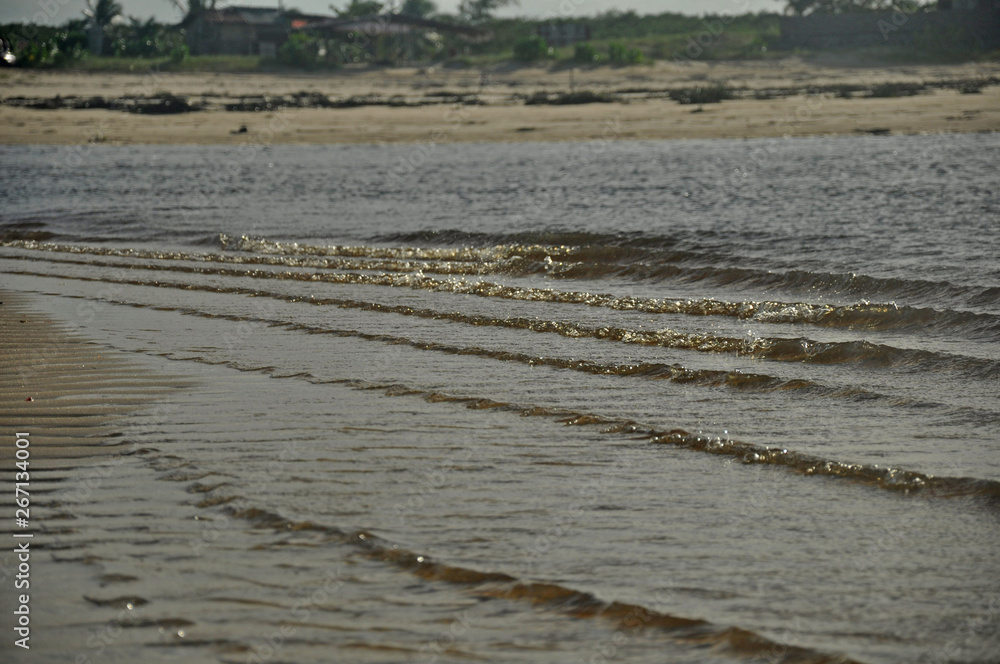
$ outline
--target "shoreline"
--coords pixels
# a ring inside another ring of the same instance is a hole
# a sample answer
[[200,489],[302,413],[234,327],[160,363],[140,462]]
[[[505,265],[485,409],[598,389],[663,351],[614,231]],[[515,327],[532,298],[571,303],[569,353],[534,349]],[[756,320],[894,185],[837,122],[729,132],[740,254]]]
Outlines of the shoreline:
[[[142,453],[130,433],[136,432],[128,416],[161,406],[168,391],[184,386],[176,377],[155,374],[99,340],[75,333],[70,317],[53,315],[40,300],[47,296],[28,291],[0,290],[0,365],[9,379],[0,388],[0,422],[5,430],[0,452],[1,476],[11,479],[8,504],[14,517],[14,481],[18,482],[19,516],[10,546],[0,557],[0,567],[18,571],[18,586],[11,579],[4,590],[7,610],[0,623],[7,637],[6,649],[15,659],[22,648],[45,661],[65,660],[93,648],[91,639],[110,625],[132,625],[132,610],[120,610],[104,597],[126,591],[132,578],[109,573],[108,562],[88,545],[88,539],[108,536],[100,530],[107,516],[100,512],[125,502],[118,488],[123,484],[127,491],[142,491],[142,485],[129,484],[131,468]],[[92,301],[69,310],[85,321],[94,313]]]
[[[92,340],[77,336],[63,324],[40,312],[30,295],[14,291],[0,290],[0,348],[3,358],[2,365],[11,378],[0,390],[0,403],[4,404],[0,424],[11,430],[31,432],[30,470],[46,472],[69,469],[89,460],[98,461],[118,455],[127,441],[108,442],[121,436],[122,418],[155,403],[157,393],[176,385],[176,381],[154,377],[111,350]],[[0,449],[0,460],[9,470],[14,459],[12,446],[4,445]],[[90,310],[82,310],[81,316],[86,317]]]
[[[992,83],[1000,73],[1000,65],[983,64],[882,68],[824,67],[792,59],[773,63],[691,63],[683,67],[661,65],[577,71],[571,88],[569,72],[525,68],[502,72],[414,69],[326,75],[116,74],[30,71],[3,76],[5,94],[0,106],[0,145],[209,145],[406,144],[746,138],[873,134],[972,133],[1000,131],[1000,86]],[[738,92],[737,98],[715,103],[683,104],[667,97],[670,90],[717,86],[725,86]],[[161,114],[79,107],[91,100],[119,109],[173,97],[207,110]],[[541,93],[553,99],[572,90],[606,98],[600,103],[527,105],[524,100]],[[874,86],[884,85],[919,86],[919,93],[906,96],[872,96]],[[984,83],[979,93],[963,94],[960,83],[978,80]],[[275,100],[268,111],[226,110],[246,108]],[[65,108],[66,99],[75,99],[76,108]]]
[[769,100],[736,100],[696,106],[661,100],[627,104],[591,104],[576,106],[485,106],[393,108],[365,107],[346,109],[285,109],[265,112],[207,111],[161,116],[140,115],[108,110],[40,110],[0,107],[0,145],[252,145],[478,143],[735,138],[739,139],[868,134],[985,133],[1000,131],[1000,86],[972,96],[944,90],[915,97],[879,99],[848,99],[797,97]]

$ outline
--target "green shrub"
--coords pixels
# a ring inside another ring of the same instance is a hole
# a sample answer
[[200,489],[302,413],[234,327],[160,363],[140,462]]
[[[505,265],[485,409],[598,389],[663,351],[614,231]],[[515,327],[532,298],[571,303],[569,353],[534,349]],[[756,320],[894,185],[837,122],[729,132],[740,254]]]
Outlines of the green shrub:
[[576,62],[584,64],[592,64],[597,62],[600,60],[600,56],[596,49],[588,43],[584,42],[575,45],[573,59]]
[[609,46],[609,59],[612,63],[619,64],[636,64],[642,61],[642,53],[639,49],[633,48],[628,48],[619,42],[612,42]]
[[313,69],[319,63],[319,48],[314,38],[302,32],[294,32],[278,50],[277,59],[281,64],[306,69]]
[[547,58],[553,53],[544,39],[537,35],[533,35],[520,39],[514,45],[513,49],[514,59],[524,62],[533,62]]
[[186,44],[180,43],[172,48],[169,54],[170,61],[175,64],[179,64],[185,61],[190,55],[190,51]]

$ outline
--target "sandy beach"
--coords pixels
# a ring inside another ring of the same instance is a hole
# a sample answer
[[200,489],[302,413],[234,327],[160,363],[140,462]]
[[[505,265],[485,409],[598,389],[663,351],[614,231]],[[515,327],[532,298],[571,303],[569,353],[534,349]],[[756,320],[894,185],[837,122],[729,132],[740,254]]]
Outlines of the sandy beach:
[[[172,377],[146,372],[120,353],[75,333],[69,326],[38,311],[33,295],[0,290],[0,371],[6,377],[0,391],[0,423],[7,438],[0,449],[4,483],[13,496],[15,479],[25,504],[18,517],[27,515],[0,561],[7,580],[17,570],[15,594],[7,587],[0,601],[5,613],[4,632],[19,635],[4,642],[2,650],[15,662],[20,652],[51,662],[93,637],[92,626],[79,619],[97,608],[125,606],[124,614],[132,613],[130,602],[114,600],[130,577],[102,573],[101,556],[77,556],[53,544],[51,538],[78,532],[87,533],[92,515],[86,513],[89,498],[116,481],[132,458],[142,458],[124,418],[155,406],[157,400],[183,384]],[[15,609],[30,612],[29,632],[16,632]],[[11,642],[28,636],[21,646],[12,648]],[[79,311],[83,317],[96,310],[87,306]]]
[[[986,662],[1000,652],[1000,532],[995,528],[1000,500],[1000,286],[996,155],[1000,148],[1000,64],[892,67],[790,60],[552,71],[543,68],[350,70],[320,74],[0,72],[0,193],[0,421],[6,432],[0,455],[10,546],[0,555],[2,662],[267,662],[389,664],[624,662],[643,664]],[[728,91],[722,103],[680,103],[677,93],[708,88]],[[578,92],[596,103],[554,104]]]
[[[792,59],[766,62],[658,64],[647,66],[554,71],[538,68],[511,68],[495,71],[402,68],[314,74],[236,74],[20,72],[4,74],[4,105],[0,106],[0,144],[293,144],[562,141],[606,139],[744,138],[868,133],[911,134],[953,132],[988,132],[1000,130],[1000,86],[986,85],[979,94],[962,94],[954,82],[989,79],[1000,74],[1000,65],[989,63],[926,66],[870,67],[816,64]],[[101,109],[36,109],[15,105],[11,99],[152,97],[168,93],[208,108],[195,112],[153,116]],[[250,98],[267,99],[284,95],[323,95],[330,99],[367,98],[393,99],[395,105],[366,105],[349,108],[287,108],[258,112],[220,110],[222,106]],[[740,92],[742,97],[716,104],[680,104],[657,92],[722,83]],[[928,86],[915,96],[871,98],[859,93],[848,99],[827,92],[809,93],[810,87],[871,86],[886,83]],[[528,106],[523,99],[540,91],[555,94],[569,92],[573,90],[617,95],[621,102],[588,104]],[[448,103],[448,94],[474,96],[477,105]],[[418,106],[436,95],[439,102]]]
[[[0,366],[9,378],[0,389],[0,403],[5,404],[0,422],[6,430],[30,432],[30,470],[50,470],[78,466],[84,459],[112,457],[128,446],[114,426],[122,417],[150,404],[156,394],[172,384],[170,380],[144,374],[122,357],[88,340],[71,334],[66,327],[32,310],[29,296],[0,291]],[[5,444],[0,450],[0,462],[13,464],[15,448]]]

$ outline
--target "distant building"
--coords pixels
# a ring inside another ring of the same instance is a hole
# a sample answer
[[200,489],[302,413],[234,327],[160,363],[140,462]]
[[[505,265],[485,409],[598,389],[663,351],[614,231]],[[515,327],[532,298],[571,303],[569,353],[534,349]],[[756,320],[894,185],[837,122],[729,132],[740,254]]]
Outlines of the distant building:
[[537,34],[544,39],[548,45],[557,47],[570,46],[583,42],[589,41],[591,35],[590,26],[586,24],[576,23],[547,23],[538,26],[537,30]]
[[1000,7],[998,0],[938,0],[936,8],[940,11],[949,11],[953,10],[960,11],[970,11]]
[[969,11],[977,9],[981,5],[987,5],[991,3],[980,0],[939,0],[938,5],[938,11],[945,11],[953,10],[964,11]]
[[406,14],[383,14],[354,17],[321,17],[298,26],[298,29],[308,29],[333,35],[364,36],[370,38],[398,36],[435,32],[456,34],[468,41],[477,42],[486,41],[492,38],[492,34],[487,31],[470,26],[444,22]]
[[274,57],[293,31],[311,31],[331,37],[365,42],[392,37],[404,37],[418,33],[441,32],[455,33],[469,41],[483,41],[493,37],[490,33],[476,28],[448,23],[402,14],[388,14],[347,18],[287,12],[280,8],[232,6],[217,10],[207,10],[186,18],[179,26],[185,30],[185,42],[193,55],[223,54]]
[[288,16],[279,8],[249,7],[232,6],[217,10],[207,10],[187,17],[180,25],[186,31],[185,42],[193,55],[257,55],[267,57],[274,57],[279,46],[287,40],[290,26]]
[[938,0],[937,11],[905,12],[900,10],[835,14],[813,14],[795,17],[780,17],[780,44],[782,48],[822,49],[939,42],[943,47],[957,42],[987,50],[1000,48],[1000,0]]
[[419,50],[417,43],[423,37],[439,42],[441,34],[451,34],[466,42],[479,43],[491,40],[494,36],[491,32],[471,26],[445,22],[407,14],[382,14],[353,17],[331,17],[303,22],[293,22],[293,29],[307,30],[318,35],[349,44],[368,53],[374,62],[395,63],[401,61],[411,61],[418,57]]

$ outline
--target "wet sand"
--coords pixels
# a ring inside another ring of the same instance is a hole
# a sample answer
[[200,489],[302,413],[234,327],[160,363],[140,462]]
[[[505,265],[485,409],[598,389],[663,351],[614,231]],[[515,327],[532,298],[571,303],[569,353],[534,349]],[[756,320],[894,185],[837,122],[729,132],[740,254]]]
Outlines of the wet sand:
[[527,106],[522,98],[540,91],[565,92],[570,90],[570,72],[523,68],[483,73],[477,70],[408,69],[349,71],[326,74],[111,74],[76,72],[18,72],[5,75],[6,97],[98,96],[110,98],[168,93],[183,96],[193,102],[270,95],[321,94],[336,100],[373,94],[406,102],[440,93],[477,94],[483,105],[363,106],[351,108],[286,108],[261,112],[209,110],[171,115],[141,115],[109,110],[39,110],[8,105],[0,106],[0,144],[294,144],[559,141],[617,139],[743,138],[871,133],[909,134],[955,132],[988,132],[1000,130],[1000,86],[987,86],[977,95],[942,86],[955,81],[983,79],[1000,75],[1000,65],[986,64],[881,68],[815,65],[792,59],[772,62],[674,65],[670,63],[624,68],[601,68],[573,73],[573,88],[601,93],[724,84],[746,91],[846,85],[871,86],[884,82],[936,85],[915,96],[880,98],[841,98],[831,94],[796,94],[767,99],[745,98],[704,105],[683,105],[666,98],[642,98],[621,102],[558,106]]
[[[154,406],[159,396],[182,385],[181,381],[141,369],[126,356],[80,336],[34,309],[30,295],[0,290],[0,373],[4,378],[0,387],[0,424],[5,439],[0,447],[0,476],[13,513],[14,481],[19,482],[27,498],[27,528],[16,532],[11,546],[0,556],[0,569],[7,580],[18,569],[22,585],[15,592],[12,580],[0,595],[3,633],[12,635],[21,596],[27,596],[30,615],[28,650],[10,646],[16,637],[9,637],[3,648],[14,661],[58,661],[72,653],[96,652],[82,647],[116,623],[100,621],[114,618],[113,609],[130,615],[134,607],[126,601],[103,608],[101,595],[115,594],[117,589],[104,587],[129,580],[103,574],[100,558],[82,555],[57,543],[66,533],[89,533],[94,509],[118,509],[115,505],[97,505],[91,496],[121,475],[127,458],[140,452],[131,439],[123,416]],[[28,433],[26,453],[15,458],[15,434]],[[94,314],[92,303],[77,312],[84,318]],[[140,485],[131,485],[134,496]]]
[[[80,460],[114,456],[127,447],[128,442],[114,425],[123,416],[149,405],[157,393],[176,385],[176,381],[150,376],[138,370],[126,359],[95,343],[71,334],[64,327],[33,311],[28,298],[21,294],[0,291],[0,367],[7,378],[0,387],[1,423],[5,431],[30,433],[30,471],[51,470],[77,466]],[[14,446],[5,442],[0,449],[0,463],[4,463],[4,472],[10,471],[14,461]]]

